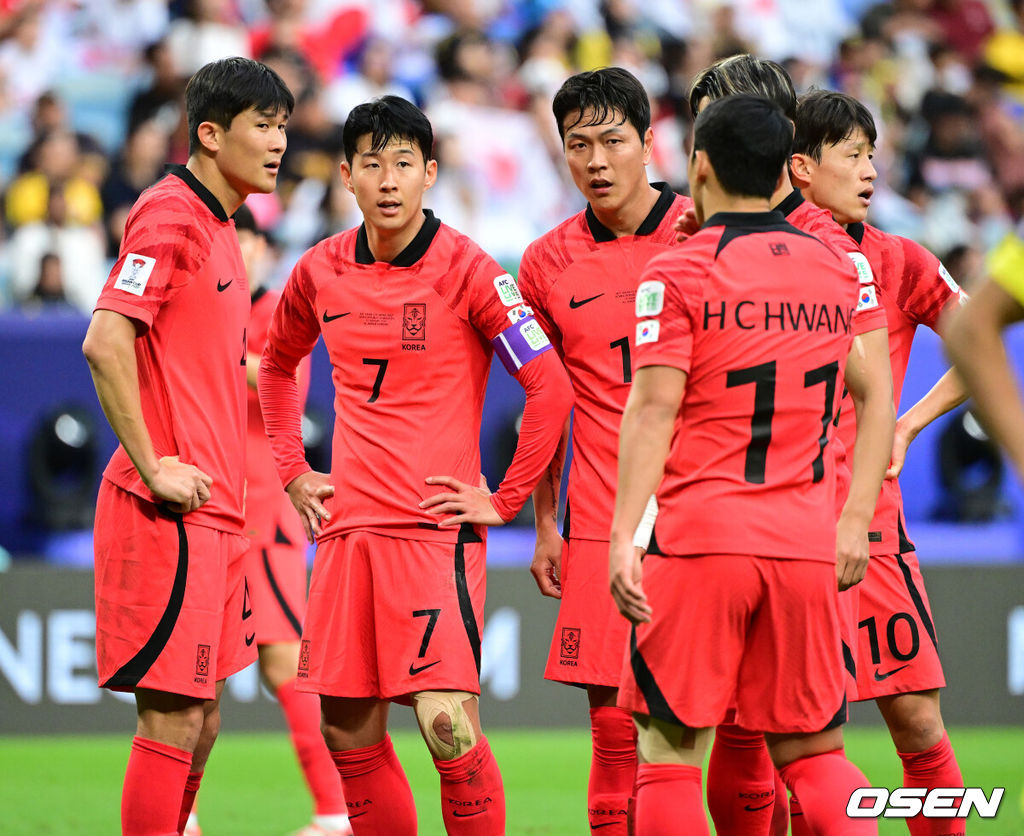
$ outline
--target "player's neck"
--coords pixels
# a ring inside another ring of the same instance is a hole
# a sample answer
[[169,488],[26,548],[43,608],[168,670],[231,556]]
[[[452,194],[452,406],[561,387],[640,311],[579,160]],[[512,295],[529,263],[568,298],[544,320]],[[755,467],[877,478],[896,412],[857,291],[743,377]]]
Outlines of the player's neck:
[[221,205],[228,217],[232,217],[245,200],[246,195],[238,192],[227,180],[216,164],[214,160],[201,154],[193,154],[187,161],[186,167],[210,192]]
[[710,191],[704,193],[703,209],[705,218],[709,218],[716,214],[723,213],[756,213],[767,212],[771,210],[771,205],[768,199],[755,197],[732,195],[718,190]]
[[422,211],[418,211],[407,225],[395,230],[381,228],[368,223],[364,223],[367,236],[367,243],[375,261],[391,262],[413,241],[425,222],[426,218]]
[[781,178],[779,186],[772,195],[770,202],[772,210],[776,207],[792,194],[795,188],[790,179],[788,172]]
[[591,204],[591,208],[598,221],[614,234],[617,238],[635,234],[648,216],[662,194],[658,189],[645,182],[644,186],[622,206],[615,210],[604,210]]

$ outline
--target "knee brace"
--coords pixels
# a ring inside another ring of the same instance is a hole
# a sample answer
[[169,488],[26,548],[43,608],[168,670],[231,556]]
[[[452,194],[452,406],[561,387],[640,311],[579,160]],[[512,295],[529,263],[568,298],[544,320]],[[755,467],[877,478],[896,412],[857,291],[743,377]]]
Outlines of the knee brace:
[[695,729],[667,722],[648,716],[634,715],[638,729],[637,748],[642,762],[652,764],[701,765],[710,735],[713,728]]
[[477,695],[461,691],[424,691],[412,695],[413,707],[422,733],[428,748],[437,760],[453,760],[470,751],[477,744],[477,735],[463,705],[466,700],[475,699]]

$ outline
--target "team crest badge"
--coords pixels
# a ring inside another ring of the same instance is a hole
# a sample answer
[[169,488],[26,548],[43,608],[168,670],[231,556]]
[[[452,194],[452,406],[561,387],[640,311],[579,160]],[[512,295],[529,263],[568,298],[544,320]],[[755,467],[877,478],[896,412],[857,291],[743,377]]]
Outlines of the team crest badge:
[[308,677],[309,666],[310,662],[310,640],[302,640],[300,648],[300,653],[298,663],[298,675],[302,677]]
[[425,341],[426,303],[405,303],[403,311],[403,324],[402,337],[403,341]]
[[580,628],[563,628],[561,638],[561,654],[562,658],[571,659],[578,659],[580,646],[581,632]]
[[196,669],[196,676],[201,677],[205,677],[209,675],[209,670],[211,651],[210,645],[200,644],[197,646]]

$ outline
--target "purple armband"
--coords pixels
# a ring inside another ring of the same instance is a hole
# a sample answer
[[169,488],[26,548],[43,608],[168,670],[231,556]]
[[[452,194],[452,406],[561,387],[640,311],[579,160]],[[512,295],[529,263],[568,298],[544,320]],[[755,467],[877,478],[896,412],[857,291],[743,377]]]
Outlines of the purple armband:
[[543,330],[532,316],[526,316],[497,335],[491,342],[509,374],[513,375],[523,366],[531,360],[553,347]]

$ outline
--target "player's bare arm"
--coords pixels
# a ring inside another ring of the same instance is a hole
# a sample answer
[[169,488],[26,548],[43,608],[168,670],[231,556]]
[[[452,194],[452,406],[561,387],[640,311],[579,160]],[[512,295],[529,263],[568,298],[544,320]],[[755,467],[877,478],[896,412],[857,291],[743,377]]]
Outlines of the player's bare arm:
[[868,531],[892,449],[895,420],[887,328],[878,328],[856,337],[846,362],[845,383],[852,398],[857,420],[857,435],[852,457],[852,475],[849,493],[837,523],[837,579],[840,591],[862,581],[867,571],[869,556]]
[[885,479],[894,479],[898,477],[905,462],[906,454],[910,445],[920,432],[933,421],[959,406],[966,400],[968,396],[965,384],[955,369],[949,369],[925,395],[901,416],[896,420],[893,445],[889,466],[885,474]]
[[984,282],[963,307],[951,314],[943,331],[946,349],[961,375],[974,400],[976,410],[990,433],[1007,451],[1019,474],[1024,474],[1024,408],[1018,383],[1007,356],[1000,332],[1010,324],[1024,319],[1024,309],[1001,285],[989,280]]
[[287,484],[286,490],[292,503],[299,515],[308,541],[312,544],[321,532],[320,522],[328,522],[332,516],[323,504],[323,500],[333,496],[335,491],[328,474],[310,470],[297,477]]
[[132,320],[116,312],[98,309],[94,314],[83,344],[83,352],[88,361],[99,401],[111,426],[146,486],[174,512],[185,513],[198,509],[210,498],[212,479],[196,467],[179,461],[177,456],[157,457],[142,414],[135,350],[136,329]]
[[255,390],[258,386],[258,374],[261,357],[259,354],[247,353],[246,358],[246,382],[248,387]]
[[612,595],[621,614],[634,623],[649,622],[652,612],[642,587],[640,550],[634,547],[634,536],[651,496],[656,490],[662,478],[675,422],[684,393],[687,375],[682,370],[666,366],[650,366],[637,369],[625,408],[620,429],[618,487],[610,536],[609,567],[609,581]]
[[563,541],[557,527],[557,516],[560,486],[569,436],[569,422],[566,421],[555,455],[533,492],[533,500],[535,512],[536,543],[530,570],[542,595],[560,599],[562,594],[560,578]]

